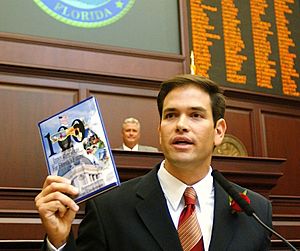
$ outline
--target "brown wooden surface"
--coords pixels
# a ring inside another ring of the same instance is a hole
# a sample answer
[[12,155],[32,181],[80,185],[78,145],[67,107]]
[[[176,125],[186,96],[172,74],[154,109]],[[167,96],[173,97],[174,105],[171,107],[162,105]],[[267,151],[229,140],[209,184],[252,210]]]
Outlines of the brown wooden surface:
[[228,132],[240,138],[252,156],[261,156],[273,158],[285,158],[286,162],[283,171],[284,175],[278,182],[277,186],[271,191],[271,195],[300,196],[300,187],[298,183],[298,178],[300,175],[300,157],[298,147],[300,144],[300,101],[296,99],[290,98],[277,97],[269,95],[260,95],[249,92],[233,90],[225,90],[225,94],[229,99],[228,106],[230,110],[227,114],[228,128]]
[[[62,41],[12,34],[0,33],[0,118],[1,126],[0,143],[0,241],[0,249],[7,247],[29,247],[38,247],[43,234],[34,206],[33,199],[40,189],[47,173],[37,126],[39,121],[91,95],[95,95],[100,104],[110,144],[114,148],[121,144],[120,131],[122,119],[128,116],[136,116],[142,121],[142,143],[159,147],[157,131],[159,120],[156,109],[156,97],[161,81],[176,74],[189,72],[189,49],[187,31],[186,1],[179,1],[180,10],[181,54],[176,55],[72,42],[66,44]],[[231,180],[262,193],[272,201],[274,225],[275,229],[299,246],[300,238],[300,187],[298,182],[300,175],[300,157],[299,153],[300,137],[300,99],[260,94],[236,89],[224,88],[228,99],[226,117],[229,133],[238,138],[246,147],[249,157],[244,158],[222,157],[214,157],[213,166],[218,168]],[[119,151],[113,151],[122,181],[144,174],[163,158],[162,153],[138,153],[133,155]],[[282,248],[281,243],[274,241],[273,247]],[[82,209],[78,219],[84,214]]]
[[25,35],[0,33],[0,64],[6,64],[20,66],[43,68],[58,70],[64,69],[68,71],[84,73],[104,74],[110,76],[134,77],[140,79],[145,79],[162,80],[184,71],[185,63],[185,57],[181,55],[177,55],[164,53],[158,53],[129,49],[91,44],[86,44],[68,41],[68,42],[45,38],[33,38]]

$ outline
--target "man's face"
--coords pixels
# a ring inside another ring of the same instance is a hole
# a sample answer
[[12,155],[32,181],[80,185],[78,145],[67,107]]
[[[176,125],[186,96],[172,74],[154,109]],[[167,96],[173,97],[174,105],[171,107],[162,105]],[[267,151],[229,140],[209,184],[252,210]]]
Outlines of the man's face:
[[132,148],[137,144],[138,144],[140,137],[140,129],[138,125],[134,123],[125,123],[127,124],[123,125],[122,131],[123,139],[124,144],[129,147]]
[[[219,127],[219,123],[214,129],[214,125],[210,98],[208,94],[199,88],[192,85],[176,88],[169,93],[166,97],[163,104],[162,118],[159,128],[160,141],[162,150],[164,153],[167,163],[174,167],[178,167],[187,168],[188,166],[193,167],[202,165],[209,166],[214,145],[217,145],[221,143],[223,137],[218,129]],[[227,125],[225,123],[224,133]]]

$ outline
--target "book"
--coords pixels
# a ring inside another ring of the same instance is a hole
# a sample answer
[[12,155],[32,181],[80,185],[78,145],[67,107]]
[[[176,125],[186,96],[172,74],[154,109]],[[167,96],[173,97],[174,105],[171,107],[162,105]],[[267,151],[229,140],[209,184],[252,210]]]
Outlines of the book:
[[49,117],[38,123],[42,144],[49,174],[61,176],[71,180],[71,184],[79,189],[79,195],[73,200],[78,204],[88,199],[115,187],[119,186],[120,182],[103,121],[97,100],[93,97],[90,97],[54,115]]

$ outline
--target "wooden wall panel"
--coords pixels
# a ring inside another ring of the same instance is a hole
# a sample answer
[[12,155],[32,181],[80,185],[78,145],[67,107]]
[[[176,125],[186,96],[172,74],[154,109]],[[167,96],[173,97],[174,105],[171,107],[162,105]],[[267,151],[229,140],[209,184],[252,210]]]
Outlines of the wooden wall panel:
[[99,102],[102,112],[105,125],[107,129],[107,132],[110,143],[113,148],[119,147],[122,143],[121,127],[123,122],[124,118],[129,117],[134,117],[140,120],[141,126],[141,139],[140,144],[149,145],[159,148],[158,134],[157,130],[159,122],[159,118],[156,106],[156,99],[153,97],[143,97],[135,95],[119,95],[98,93],[92,92],[91,94],[95,96]]
[[247,150],[248,156],[254,156],[253,144],[252,139],[252,133],[253,135],[251,124],[251,114],[252,112],[250,108],[245,108],[230,106],[226,109],[225,119],[227,123],[227,134],[230,134],[236,137],[243,143]]
[[67,106],[71,105],[78,101],[78,92],[74,90],[63,89],[47,87],[36,87],[28,85],[17,85],[1,83],[0,88],[0,104],[1,110],[0,117],[2,132],[0,138],[1,142],[0,147],[0,167],[1,171],[0,182],[1,186],[5,186],[12,187],[16,186],[21,187],[31,187],[40,186],[41,182],[41,176],[39,171],[41,167],[40,164],[45,162],[42,150],[38,130],[37,123],[48,116]]
[[300,156],[299,152],[300,138],[300,116],[299,109],[293,109],[295,110],[288,113],[284,113],[283,111],[263,111],[262,115],[264,124],[263,125],[265,135],[266,149],[268,157],[276,157],[280,156],[287,159],[284,171],[284,175],[278,182],[277,186],[273,189],[272,194],[279,194],[288,196],[295,195],[295,194],[300,195],[299,177],[300,177]]
[[132,77],[142,79],[162,80],[184,71],[186,66],[186,58],[181,55],[140,51],[132,49],[128,49],[90,44],[85,44],[77,42],[55,40],[40,38],[33,38],[29,36],[13,34],[0,33],[0,63],[18,66],[34,67],[46,69],[65,70],[75,72],[101,74],[112,76]]
[[291,216],[295,217],[295,219],[298,219],[300,225],[300,196],[296,196],[278,195],[270,195],[270,198],[272,202],[273,208],[273,212],[274,216],[284,218],[284,216],[290,217]]

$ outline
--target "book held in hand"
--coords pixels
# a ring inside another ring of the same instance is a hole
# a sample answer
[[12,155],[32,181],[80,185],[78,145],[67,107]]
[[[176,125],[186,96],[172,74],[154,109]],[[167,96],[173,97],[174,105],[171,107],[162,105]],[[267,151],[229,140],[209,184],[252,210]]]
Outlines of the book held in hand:
[[94,97],[90,97],[38,123],[41,138],[49,175],[55,175],[62,176],[71,180],[71,184],[79,189],[79,195],[73,200],[78,204],[98,194],[106,191],[120,185],[119,177],[117,171],[111,151],[102,118],[97,101]]

